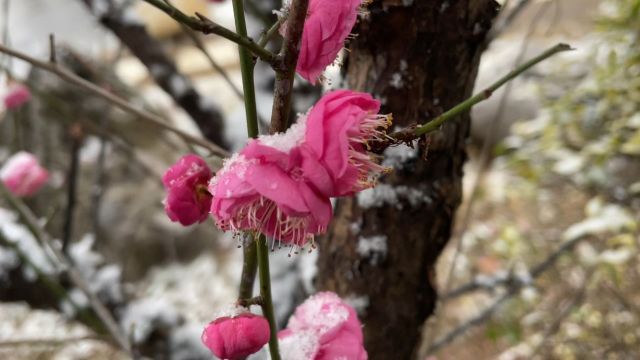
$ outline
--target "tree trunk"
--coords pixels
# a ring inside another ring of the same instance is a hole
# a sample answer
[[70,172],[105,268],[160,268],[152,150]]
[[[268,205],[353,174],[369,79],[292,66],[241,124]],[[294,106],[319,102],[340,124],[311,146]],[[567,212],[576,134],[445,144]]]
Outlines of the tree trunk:
[[[341,200],[336,207],[336,216],[327,239],[319,241],[318,288],[334,291],[345,297],[357,297],[369,303],[360,316],[364,323],[365,345],[371,359],[408,359],[414,356],[420,340],[420,329],[425,320],[433,313],[437,298],[435,286],[435,263],[449,239],[455,212],[461,201],[463,165],[466,158],[465,145],[469,129],[469,117],[466,113],[426,139],[415,157],[405,156],[408,160],[396,165],[393,173],[383,178],[378,188],[350,199]],[[350,88],[371,93],[383,102],[385,112],[393,112],[395,125],[401,127],[431,119],[468,97],[471,93],[486,35],[497,12],[498,4],[491,0],[377,0],[369,6],[370,14],[355,31],[357,38],[351,43],[347,69]]]

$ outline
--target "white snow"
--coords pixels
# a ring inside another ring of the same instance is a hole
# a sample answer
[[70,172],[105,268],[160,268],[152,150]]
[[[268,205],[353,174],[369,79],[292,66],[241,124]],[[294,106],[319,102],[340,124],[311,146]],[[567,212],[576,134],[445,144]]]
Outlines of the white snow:
[[306,129],[306,116],[303,115],[298,118],[297,122],[290,127],[286,132],[272,135],[263,135],[259,137],[259,141],[263,144],[274,148],[283,152],[287,153],[300,144],[304,140]]
[[432,200],[420,190],[403,185],[395,187],[388,184],[379,184],[373,188],[367,189],[359,193],[357,197],[358,205],[364,209],[381,207],[387,205],[394,206],[398,209],[403,209],[403,203],[399,200],[403,199],[407,201],[411,206],[415,207],[424,203],[428,204]]
[[[30,262],[42,272],[51,274],[55,271],[55,267],[49,256],[43,250],[37,241],[26,227],[19,223],[17,215],[5,209],[0,208],[0,231],[8,241],[13,242],[21,252],[28,258]],[[8,261],[0,263],[0,270],[8,267],[16,260],[5,254],[0,258]],[[13,252],[9,248],[4,250]],[[25,266],[25,270],[30,268]]]
[[282,360],[311,360],[313,356],[318,350],[320,344],[318,336],[314,331],[300,331],[291,334],[291,335],[279,340],[280,352]]
[[191,86],[185,77],[177,74],[173,74],[169,80],[169,87],[171,92],[178,98],[183,96],[190,90]]
[[[573,225],[564,232],[563,236],[566,241],[589,235],[596,235],[611,232],[618,232],[627,229],[633,229],[637,226],[632,216],[625,210],[618,205],[605,205],[596,209],[594,214],[581,222]],[[590,205],[593,207],[597,205]]]
[[387,255],[388,250],[388,246],[387,242],[388,238],[386,235],[374,235],[376,236],[364,237],[359,237],[356,252],[364,259],[368,259],[371,264],[375,266],[385,259]]
[[121,319],[121,325],[126,333],[129,334],[135,343],[140,343],[147,339],[155,327],[165,327],[170,328],[176,326],[181,319],[175,307],[171,304],[166,299],[158,297],[159,298],[145,298],[136,300],[128,304]]
[[401,144],[401,145],[389,147],[384,152],[384,157],[382,165],[386,167],[391,167],[397,170],[402,169],[404,165],[410,160],[416,159],[418,154],[418,150],[414,148],[410,147],[405,144]]

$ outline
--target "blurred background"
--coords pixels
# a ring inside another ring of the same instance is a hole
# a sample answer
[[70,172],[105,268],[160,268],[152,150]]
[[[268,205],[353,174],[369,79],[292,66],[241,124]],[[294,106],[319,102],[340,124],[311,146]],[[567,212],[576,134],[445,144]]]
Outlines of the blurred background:
[[[508,71],[557,42],[570,43],[576,50],[556,57],[525,73],[474,109],[464,188],[465,200],[457,215],[455,233],[437,266],[440,301],[435,315],[425,324],[421,359],[634,359],[640,357],[639,220],[640,201],[640,0],[516,0],[509,2],[498,21],[501,30],[483,55],[476,86],[480,91]],[[0,53],[0,95],[5,96],[19,82],[30,88],[32,100],[17,109],[0,109],[0,165],[20,149],[34,153],[51,173],[50,182],[36,195],[25,200],[51,237],[68,244],[67,253],[102,302],[112,311],[140,354],[157,359],[212,359],[199,336],[217,309],[234,300],[242,262],[238,240],[217,231],[212,221],[186,228],[170,222],[163,211],[161,174],[184,153],[195,151],[177,136],[151,127],[106,101],[45,71]],[[57,63],[109,92],[116,93],[187,133],[206,136],[234,151],[246,143],[246,133],[236,46],[218,37],[193,34],[150,6],[135,0],[0,0],[0,37],[4,45],[46,61],[54,48]],[[5,202],[0,201],[0,359],[113,359],[126,358],[106,339],[89,308],[89,301],[62,272],[56,271],[49,255]],[[284,324],[295,305],[313,291],[316,252],[289,257],[286,249],[272,254],[273,289],[279,323]],[[200,12],[226,27],[234,28],[230,1],[174,0],[173,4],[187,13]],[[276,19],[271,10],[282,7],[278,0],[246,2],[250,35],[257,36]],[[306,111],[324,89],[343,85],[338,66],[332,67],[322,88],[298,84],[295,111]],[[274,75],[258,64],[256,76],[259,117],[269,119]],[[366,299],[349,299],[357,309],[366,308]],[[55,292],[48,285],[52,280],[59,284]],[[221,165],[218,159],[210,158],[212,167]]]

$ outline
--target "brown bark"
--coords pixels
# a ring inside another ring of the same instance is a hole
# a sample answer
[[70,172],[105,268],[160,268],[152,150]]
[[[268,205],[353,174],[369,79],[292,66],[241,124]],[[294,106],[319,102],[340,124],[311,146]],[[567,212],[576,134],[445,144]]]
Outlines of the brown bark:
[[[441,131],[431,135],[419,157],[405,164],[380,181],[393,187],[401,185],[422,191],[421,201],[409,202],[407,198],[400,199],[402,209],[395,205],[366,208],[360,208],[356,199],[346,199],[339,202],[329,238],[319,242],[318,288],[335,291],[343,296],[366,296],[370,302],[361,318],[364,322],[365,344],[371,359],[410,359],[420,341],[420,327],[433,312],[437,298],[435,286],[435,264],[450,236],[455,212],[461,201],[463,165],[466,158],[465,145],[469,129],[469,114],[445,125]],[[357,39],[352,42],[348,63],[348,81],[352,89],[366,91],[383,100],[384,111],[393,113],[397,127],[426,121],[463,100],[471,94],[485,37],[497,12],[497,4],[492,0],[378,0],[369,6],[371,14],[356,29]],[[383,255],[375,253],[376,259],[358,254],[357,249],[359,237],[386,235],[388,251]]]

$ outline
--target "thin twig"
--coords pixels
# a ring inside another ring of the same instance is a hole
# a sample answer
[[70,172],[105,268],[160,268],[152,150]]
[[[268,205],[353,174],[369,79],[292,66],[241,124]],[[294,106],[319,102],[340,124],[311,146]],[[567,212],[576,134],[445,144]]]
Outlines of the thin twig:
[[[489,318],[506,301],[528,284],[524,282],[510,278],[506,280],[495,281],[495,285],[512,285],[507,288],[507,292],[500,297],[482,312],[433,342],[428,348],[427,353],[432,354],[448,344],[466,332],[470,328],[481,324]],[[566,241],[543,261],[534,267],[531,272],[531,278],[536,279],[549,269],[565,253],[572,249],[579,242],[590,237],[586,236],[577,237]],[[477,282],[472,282],[453,291],[445,298],[449,299],[475,289],[483,288],[482,286],[478,286]]]
[[258,39],[258,44],[263,47],[265,47],[274,36],[278,33],[280,28],[282,25],[286,20],[286,16],[283,16],[278,18],[278,19],[269,29],[265,29],[262,34],[259,40]]
[[182,25],[183,32],[189,37],[197,48],[198,48],[208,61],[213,69],[218,73],[229,86],[236,96],[242,101],[244,101],[244,96],[243,92],[239,88],[231,79],[223,67],[218,64],[213,58],[209,52],[206,48],[203,42],[193,30],[186,26]]
[[91,289],[81,273],[70,262],[56,245],[51,237],[40,225],[37,218],[25,204],[11,193],[1,181],[0,183],[0,193],[18,213],[27,227],[38,240],[42,244],[54,255],[56,260],[62,268],[62,270],[67,272],[70,280],[87,298],[91,307],[104,325],[120,348],[130,354],[131,352],[131,346],[128,338],[122,331],[110,312]]
[[82,129],[80,124],[76,123],[70,126],[71,147],[70,150],[70,163],[67,175],[67,201],[63,226],[62,237],[62,251],[66,253],[72,238],[74,218],[74,214],[76,206],[77,189],[77,185],[79,173],[79,154],[82,142]]
[[85,336],[79,336],[77,337],[45,339],[46,338],[38,339],[33,339],[11,340],[4,341],[0,342],[0,348],[21,347],[25,346],[30,347],[34,347],[38,346],[45,347],[55,347],[65,345],[82,341],[103,341],[107,340],[103,337],[94,335],[89,335]]
[[144,120],[160,128],[171,132],[179,136],[186,141],[200,146],[208,150],[213,154],[222,157],[226,157],[230,155],[227,151],[212,143],[204,139],[189,134],[168,124],[160,117],[150,112],[138,108],[122,98],[80,77],[56,64],[45,62],[34,58],[24,53],[9,48],[0,44],[0,52],[4,53],[29,63],[34,66],[52,73],[67,81],[84,89],[91,93],[100,97],[108,101],[124,111],[131,113]]
[[[483,290],[494,291],[500,286],[522,286],[526,285],[521,282],[516,275],[512,274],[510,276],[504,277],[495,277],[480,281],[476,279],[466,284],[454,289],[447,293],[441,296],[441,300],[449,300],[477,290]],[[559,258],[565,253],[570,251],[580,242],[588,238],[583,236],[565,242],[560,247],[550,254],[542,261],[533,267],[530,274],[533,279],[537,278],[545,272],[556,263]]]
[[304,28],[309,2],[309,0],[298,0],[292,2],[288,12],[288,17],[285,32],[286,35],[280,53],[282,60],[278,67],[275,68],[276,74],[271,124],[271,133],[284,132],[289,125],[289,119],[291,108],[293,93],[293,86],[300,48],[300,44]]
[[262,60],[270,64],[276,63],[277,56],[271,52],[255,43],[252,39],[242,34],[236,33],[214,22],[198,12],[195,17],[187,15],[167,2],[160,0],[143,0],[164,12],[178,22],[187,26],[194,30],[207,34],[216,34],[233,42],[246,49]]
[[438,130],[445,123],[468,111],[477,104],[490,98],[496,90],[517,77],[524,72],[535,66],[541,62],[559,53],[573,50],[568,44],[557,44],[513,70],[486,89],[464,101],[436,118],[420,126],[414,126],[388,135],[388,137],[386,141],[371,144],[373,151],[379,152],[390,146],[405,143],[411,142],[427,134]]

